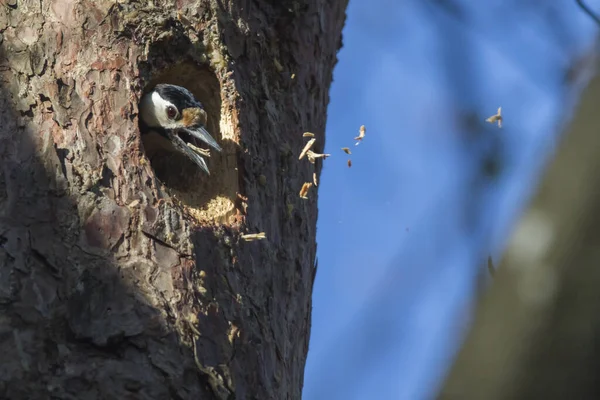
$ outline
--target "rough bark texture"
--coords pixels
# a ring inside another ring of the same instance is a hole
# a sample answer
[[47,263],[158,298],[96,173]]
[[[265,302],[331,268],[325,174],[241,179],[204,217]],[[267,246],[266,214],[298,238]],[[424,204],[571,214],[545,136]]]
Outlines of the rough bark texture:
[[[0,5],[0,399],[232,399],[300,399],[309,336],[312,286],[315,270],[316,191],[304,201],[297,194],[303,182],[312,180],[312,164],[297,162],[304,130],[317,133],[317,151],[323,146],[329,87],[341,38],[347,0],[272,1],[268,0],[159,1],[65,0],[3,0]],[[205,176],[184,158],[146,159],[138,128],[137,107],[143,91],[158,81],[186,85],[208,109],[209,129],[225,149],[210,158],[211,177]],[[240,233],[266,232],[267,240],[248,242],[240,240]]]
[[600,382],[598,378],[600,363],[600,141],[600,115],[597,110],[600,97],[600,76],[596,76],[584,93],[569,130],[545,176],[529,209],[521,219],[490,289],[479,306],[474,325],[439,396],[440,399],[525,399],[600,399]]

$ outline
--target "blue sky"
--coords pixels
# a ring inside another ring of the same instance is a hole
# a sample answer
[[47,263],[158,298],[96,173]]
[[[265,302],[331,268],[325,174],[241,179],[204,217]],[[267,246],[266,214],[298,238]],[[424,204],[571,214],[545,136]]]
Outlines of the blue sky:
[[[433,397],[468,325],[482,260],[491,252],[496,259],[535,184],[539,170],[573,108],[582,85],[564,85],[565,68],[592,48],[597,26],[570,0],[541,1],[537,0],[350,0],[342,48],[334,75],[328,117],[326,152],[333,155],[325,161],[319,189],[318,254],[319,268],[313,294],[313,322],[303,398],[307,400],[398,399],[427,399]],[[504,124],[502,129],[482,121],[503,106]],[[368,129],[363,143],[355,147],[353,139],[362,124]],[[486,175],[482,166],[492,162],[498,166],[498,174]],[[348,169],[342,147],[351,147],[353,166]],[[588,0],[590,7],[600,10],[600,0]]]

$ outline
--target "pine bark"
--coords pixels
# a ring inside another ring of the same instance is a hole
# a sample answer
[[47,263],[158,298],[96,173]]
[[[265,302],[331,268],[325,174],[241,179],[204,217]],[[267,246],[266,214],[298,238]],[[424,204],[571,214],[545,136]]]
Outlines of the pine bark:
[[[314,189],[306,201],[297,196],[303,182],[312,180],[313,165],[298,160],[304,130],[317,134],[316,152],[323,148],[329,88],[341,38],[347,0],[272,1],[268,0],[159,1],[57,0],[52,1],[6,0],[0,3],[0,393],[1,399],[300,399],[309,337],[312,285],[315,275],[317,193]],[[144,90],[159,82],[179,84],[191,90],[207,109],[209,130],[225,148],[222,154],[213,153],[209,161],[211,176],[206,176],[183,157],[160,157],[147,160],[138,128],[138,103]],[[242,233],[266,232],[265,240],[244,241]]]

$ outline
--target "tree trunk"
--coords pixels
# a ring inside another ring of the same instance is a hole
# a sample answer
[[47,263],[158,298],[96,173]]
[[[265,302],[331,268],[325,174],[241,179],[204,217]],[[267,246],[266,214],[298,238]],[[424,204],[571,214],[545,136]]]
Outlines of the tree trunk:
[[[217,0],[144,2],[96,0],[4,0],[0,6],[0,273],[0,399],[300,399],[309,337],[312,285],[315,274],[317,196],[314,190],[306,201],[297,196],[303,182],[312,180],[313,165],[297,158],[303,146],[302,131],[317,133],[317,151],[323,147],[328,93],[348,0],[254,1]],[[209,130],[225,150],[209,158],[210,176],[206,176],[183,157],[146,158],[138,129],[138,103],[143,91],[158,82],[181,84],[191,90],[207,109]],[[243,241],[240,234],[266,232],[264,241]]]

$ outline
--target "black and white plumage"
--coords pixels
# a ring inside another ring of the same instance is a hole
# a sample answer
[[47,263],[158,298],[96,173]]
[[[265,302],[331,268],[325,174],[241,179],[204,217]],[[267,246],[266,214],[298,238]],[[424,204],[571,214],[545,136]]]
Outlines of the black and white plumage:
[[164,148],[170,146],[175,150],[184,154],[198,165],[201,169],[210,174],[208,167],[199,149],[190,143],[191,138],[199,139],[217,151],[221,151],[221,147],[205,128],[207,116],[202,105],[189,90],[183,87],[169,84],[158,84],[153,90],[143,96],[140,105],[140,114],[143,132],[147,137],[152,136],[154,141],[163,142],[159,146]]

